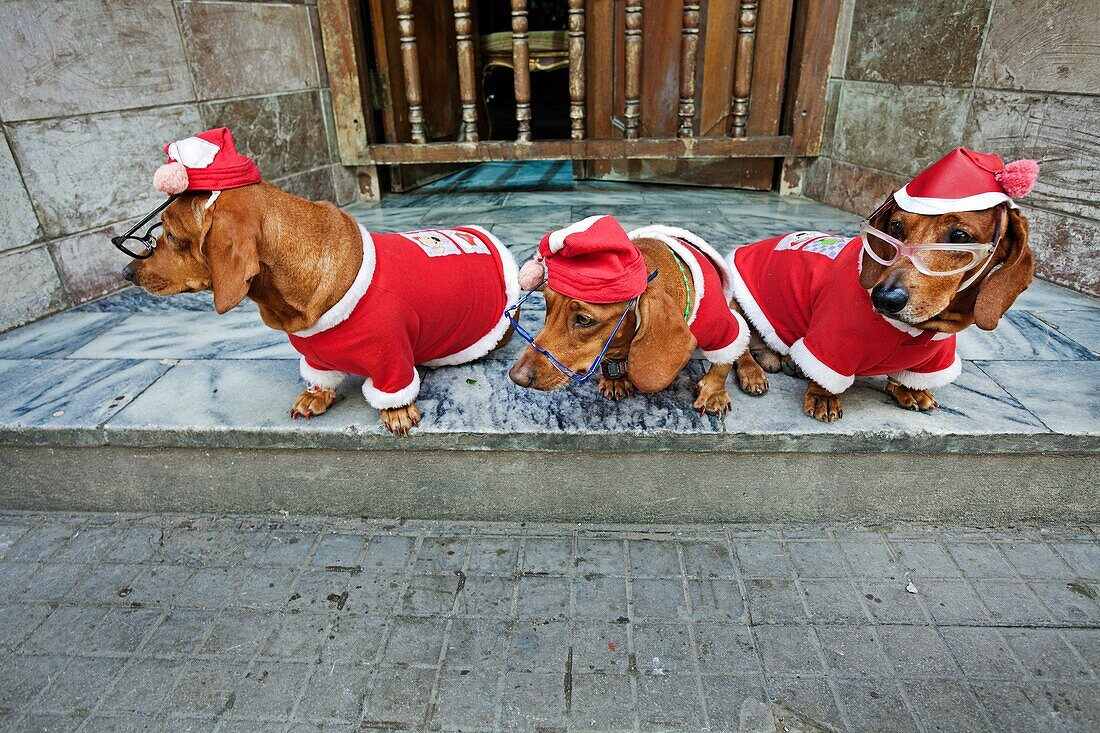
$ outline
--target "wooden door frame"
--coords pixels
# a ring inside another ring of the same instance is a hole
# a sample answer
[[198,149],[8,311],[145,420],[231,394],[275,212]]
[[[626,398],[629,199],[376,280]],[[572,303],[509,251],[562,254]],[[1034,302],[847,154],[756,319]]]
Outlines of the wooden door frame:
[[507,160],[639,158],[661,158],[772,157],[790,159],[820,155],[825,121],[825,98],[841,0],[797,0],[794,11],[783,120],[779,135],[732,138],[610,139],[550,140],[530,142],[496,141],[423,143],[381,143],[367,101],[370,63],[363,40],[363,22],[357,0],[317,0],[326,62],[328,68],[340,159],[344,165],[358,168],[363,197],[377,197],[377,164],[460,162]]

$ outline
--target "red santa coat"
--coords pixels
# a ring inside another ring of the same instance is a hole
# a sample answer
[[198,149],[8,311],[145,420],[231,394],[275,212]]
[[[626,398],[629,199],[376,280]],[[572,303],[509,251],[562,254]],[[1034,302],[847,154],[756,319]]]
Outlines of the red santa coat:
[[509,326],[503,310],[519,296],[518,271],[512,255],[500,241],[483,228],[473,226],[394,233],[369,233],[360,225],[364,246],[363,264],[348,292],[312,328],[289,335],[292,346],[301,354],[300,372],[309,385],[332,389],[349,373],[367,377],[362,390],[368,402],[378,410],[411,404],[419,392],[420,378],[414,365],[439,366],[464,363],[483,356],[496,346]]
[[630,239],[647,238],[658,239],[671,249],[686,267],[691,278],[694,299],[688,321],[688,325],[704,357],[713,364],[733,364],[747,348],[750,333],[742,317],[730,308],[729,303],[733,296],[732,277],[726,262],[706,241],[686,229],[657,225],[635,229],[629,233]]
[[859,237],[849,239],[814,231],[791,233],[734,249],[730,256],[734,293],[740,306],[771,348],[790,356],[806,375],[835,395],[845,391],[857,376],[888,375],[911,389],[930,389],[953,381],[961,371],[961,362],[956,353],[956,335],[921,330],[874,312],[869,293],[858,284],[863,245]]

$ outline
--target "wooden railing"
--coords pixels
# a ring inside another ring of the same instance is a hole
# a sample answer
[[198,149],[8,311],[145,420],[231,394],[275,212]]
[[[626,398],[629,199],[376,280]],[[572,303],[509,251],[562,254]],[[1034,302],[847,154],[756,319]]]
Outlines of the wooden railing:
[[644,0],[623,0],[625,26],[621,138],[599,139],[586,138],[586,0],[568,0],[568,72],[570,139],[532,141],[527,0],[510,0],[516,124],[516,140],[481,140],[478,133],[477,72],[472,31],[471,0],[453,0],[462,129],[454,141],[427,142],[413,0],[395,0],[410,142],[377,143],[364,103],[365,54],[349,45],[347,38],[362,38],[355,0],[320,0],[319,4],[342,161],[348,165],[451,163],[503,160],[570,159],[776,157],[817,155],[820,146],[825,87],[839,0],[801,0],[795,17],[781,135],[748,135],[759,1],[742,0],[739,6],[728,129],[722,137],[696,137],[696,83],[699,48],[701,2],[684,0],[681,20],[679,92],[676,137],[648,138],[640,137]]

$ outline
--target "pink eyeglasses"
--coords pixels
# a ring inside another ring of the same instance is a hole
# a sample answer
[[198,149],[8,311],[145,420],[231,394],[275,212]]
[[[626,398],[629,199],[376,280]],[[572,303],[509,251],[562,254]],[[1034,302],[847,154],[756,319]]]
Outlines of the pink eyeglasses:
[[[918,271],[928,276],[949,276],[965,272],[975,266],[985,256],[986,260],[978,271],[958,288],[963,290],[975,281],[985,269],[992,258],[1000,239],[1002,218],[998,215],[992,242],[964,244],[960,243],[928,243],[908,244],[872,226],[869,220],[863,221],[860,226],[860,234],[863,244],[863,250],[875,261],[885,266],[891,265],[903,258],[909,259]],[[958,264],[939,262],[926,256],[935,252],[946,252],[967,256],[965,261]],[[870,241],[871,235],[881,243],[884,253],[876,252]]]

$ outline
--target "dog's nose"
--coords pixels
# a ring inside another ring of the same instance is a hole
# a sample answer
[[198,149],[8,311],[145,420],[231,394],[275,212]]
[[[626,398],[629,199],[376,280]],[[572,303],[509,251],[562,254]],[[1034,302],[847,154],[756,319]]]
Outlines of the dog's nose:
[[909,293],[903,286],[881,283],[872,289],[871,298],[875,309],[883,313],[894,314],[898,313],[905,307],[909,299]]
[[123,276],[129,281],[133,283],[134,279],[133,263],[130,263],[123,268],[122,272]]
[[530,387],[535,379],[535,371],[530,367],[521,359],[515,363],[509,371],[509,378],[516,384],[522,387]]

